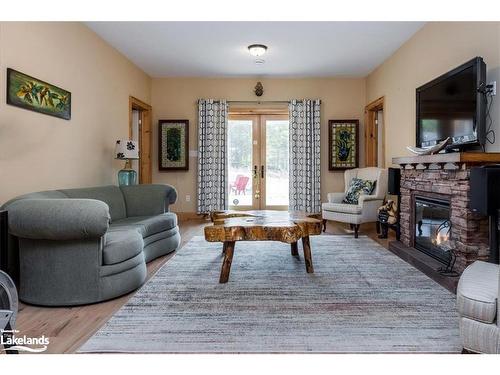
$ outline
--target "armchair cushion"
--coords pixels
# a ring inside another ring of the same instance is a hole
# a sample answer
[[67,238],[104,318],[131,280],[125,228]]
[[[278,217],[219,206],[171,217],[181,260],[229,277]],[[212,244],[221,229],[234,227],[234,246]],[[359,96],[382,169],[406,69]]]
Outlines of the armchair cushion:
[[353,178],[342,202],[349,204],[358,204],[358,199],[361,194],[369,195],[374,191],[376,181],[365,180],[357,178]]
[[323,203],[322,205],[322,209],[326,211],[330,211],[342,213],[353,214],[358,215],[362,213],[362,207],[358,205],[353,204],[337,203]]
[[463,317],[486,323],[493,323],[496,317],[497,309],[498,288],[499,266],[495,264],[479,261],[472,263],[462,274],[457,289],[457,307],[460,315]]

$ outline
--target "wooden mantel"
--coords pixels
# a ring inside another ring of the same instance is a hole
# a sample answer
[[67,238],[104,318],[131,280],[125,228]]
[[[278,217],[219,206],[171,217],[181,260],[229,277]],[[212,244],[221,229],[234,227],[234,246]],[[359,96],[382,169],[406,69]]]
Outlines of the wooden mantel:
[[451,153],[442,153],[431,155],[412,156],[402,157],[396,157],[392,159],[392,164],[398,164],[404,167],[408,165],[411,166],[436,164],[436,165],[441,166],[448,164],[455,164],[464,167],[469,166],[500,163],[500,153],[469,152],[455,152]]

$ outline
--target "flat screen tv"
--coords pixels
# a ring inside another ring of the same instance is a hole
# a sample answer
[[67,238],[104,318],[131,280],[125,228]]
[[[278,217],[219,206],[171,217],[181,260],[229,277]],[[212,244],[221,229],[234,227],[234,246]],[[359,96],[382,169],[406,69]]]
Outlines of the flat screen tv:
[[420,87],[416,89],[416,146],[424,148],[433,146],[449,137],[452,139],[452,143],[447,150],[464,149],[476,146],[484,146],[485,136],[486,108],[481,88],[484,88],[486,77],[486,65],[481,57],[477,57]]

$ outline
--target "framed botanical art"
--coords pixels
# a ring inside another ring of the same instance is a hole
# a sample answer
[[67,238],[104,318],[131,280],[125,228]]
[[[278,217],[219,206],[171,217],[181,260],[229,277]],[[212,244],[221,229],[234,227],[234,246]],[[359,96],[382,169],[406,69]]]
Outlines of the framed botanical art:
[[358,153],[359,149],[358,144],[358,136],[359,120],[329,120],[328,126],[329,128],[329,170],[344,170],[358,167],[358,163],[359,157]]
[[159,171],[180,170],[188,170],[189,168],[188,138],[189,132],[189,120],[159,120]]
[[7,94],[6,92],[7,103],[21,108],[57,117],[68,120],[71,118],[71,93],[68,91],[48,83],[25,74],[8,67],[7,72]]

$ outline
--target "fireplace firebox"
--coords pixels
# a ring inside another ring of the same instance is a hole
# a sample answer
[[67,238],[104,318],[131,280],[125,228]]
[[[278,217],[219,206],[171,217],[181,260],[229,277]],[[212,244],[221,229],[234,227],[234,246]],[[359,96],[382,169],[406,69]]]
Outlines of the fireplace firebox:
[[450,204],[449,200],[431,198],[420,196],[415,196],[415,206],[414,211],[415,217],[414,224],[415,222],[414,248],[434,258],[445,265],[449,265],[452,255],[453,257],[451,242],[450,244],[451,237]]

